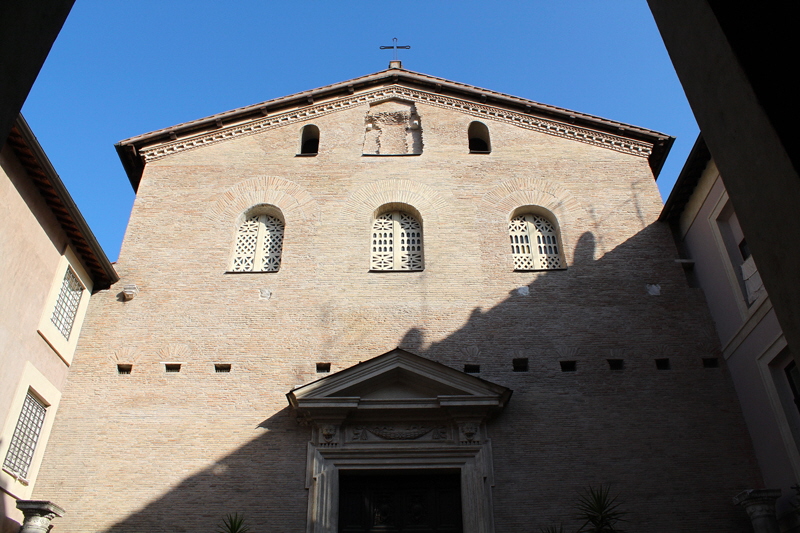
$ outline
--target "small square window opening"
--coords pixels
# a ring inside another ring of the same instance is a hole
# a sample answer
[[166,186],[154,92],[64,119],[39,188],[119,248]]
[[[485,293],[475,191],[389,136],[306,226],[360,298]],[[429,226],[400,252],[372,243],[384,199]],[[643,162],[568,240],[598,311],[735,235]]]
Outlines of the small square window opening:
[[655,359],[656,367],[659,370],[669,370],[671,369],[670,362],[669,358],[657,358],[659,359]]
[[117,367],[118,374],[125,375],[127,375],[131,374],[132,370],[132,364],[118,364]]
[[316,372],[319,373],[329,373],[331,370],[331,363],[316,363]]
[[577,362],[575,361],[559,361],[562,373],[563,372],[575,372],[577,368]]
[[529,365],[528,358],[514,358],[512,361],[513,372],[527,372],[529,369]]

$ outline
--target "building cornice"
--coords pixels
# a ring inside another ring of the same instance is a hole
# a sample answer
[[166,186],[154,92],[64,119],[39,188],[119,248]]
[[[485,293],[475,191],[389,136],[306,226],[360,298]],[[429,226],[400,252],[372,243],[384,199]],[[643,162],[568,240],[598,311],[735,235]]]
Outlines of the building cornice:
[[301,121],[305,121],[340,110],[393,98],[402,98],[443,108],[455,109],[485,119],[506,122],[523,128],[577,141],[648,159],[654,175],[658,173],[675,138],[661,133],[476,87],[401,69],[389,70],[219,114],[123,140],[116,147],[133,187],[137,188],[145,165],[149,162],[177,153]]

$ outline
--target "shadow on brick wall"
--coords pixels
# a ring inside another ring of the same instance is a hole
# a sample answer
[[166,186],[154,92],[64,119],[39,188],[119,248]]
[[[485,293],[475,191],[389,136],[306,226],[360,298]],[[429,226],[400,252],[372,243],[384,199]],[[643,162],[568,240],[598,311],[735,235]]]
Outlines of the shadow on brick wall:
[[[514,389],[513,400],[489,428],[494,450],[495,483],[493,493],[497,531],[532,531],[570,518],[578,492],[589,485],[610,484],[622,494],[634,531],[745,531],[750,521],[729,501],[739,490],[759,486],[760,480],[730,382],[725,372],[703,370],[700,358],[719,351],[701,292],[687,286],[665,226],[654,224],[599,258],[593,234],[586,232],[579,240],[569,269],[529,275],[527,284],[510,288],[504,301],[486,310],[475,308],[463,326],[438,342],[426,343],[424,327],[411,325],[399,342],[402,348],[461,370],[465,364],[480,364],[479,377]],[[157,498],[106,531],[110,533],[148,532],[212,532],[227,513],[241,512],[255,531],[306,531],[307,498],[305,487],[306,446],[311,430],[298,424],[287,406],[258,425],[263,432],[246,445],[186,477]],[[670,357],[670,371],[657,370],[653,359]],[[514,369],[513,359],[527,359],[527,370]],[[623,359],[622,369],[610,369],[608,359]],[[646,285],[659,285],[660,295],[650,295]],[[561,361],[574,361],[574,370],[565,370]],[[156,471],[147,482],[163,483]]]

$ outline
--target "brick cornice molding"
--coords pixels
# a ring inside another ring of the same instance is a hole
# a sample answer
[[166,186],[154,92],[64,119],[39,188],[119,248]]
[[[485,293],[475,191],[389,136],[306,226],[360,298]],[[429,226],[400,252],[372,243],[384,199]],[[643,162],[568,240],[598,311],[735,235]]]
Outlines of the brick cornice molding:
[[643,158],[650,157],[654,144],[602,132],[528,114],[516,112],[498,107],[394,84],[387,86],[301,108],[187,137],[140,148],[139,153],[146,163],[174,154],[244,136],[253,135],[264,131],[299,122],[303,122],[338,111],[367,104],[372,104],[391,99],[402,99],[459,111],[476,117],[510,124],[549,135],[572,140]]

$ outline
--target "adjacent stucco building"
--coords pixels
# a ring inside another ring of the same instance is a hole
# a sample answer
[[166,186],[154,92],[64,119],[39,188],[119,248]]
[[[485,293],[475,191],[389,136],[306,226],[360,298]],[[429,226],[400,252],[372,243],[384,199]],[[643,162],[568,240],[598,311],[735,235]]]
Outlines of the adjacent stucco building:
[[754,447],[765,487],[783,491],[778,503],[778,513],[784,530],[796,531],[800,526],[797,496],[793,488],[800,478],[800,372],[791,354],[756,265],[757,258],[752,254],[728,195],[724,182],[701,135],[696,143],[660,217],[672,226],[676,241],[684,256],[679,261],[686,269],[688,281],[703,290],[720,338],[722,355],[732,376]]
[[0,154],[0,328],[0,418],[3,424],[0,436],[0,457],[3,461],[0,477],[0,512],[3,518],[2,531],[17,533],[22,515],[16,508],[15,499],[30,499],[73,357],[90,296],[95,290],[105,290],[119,278],[95,239],[24,119],[19,115]]
[[[630,530],[731,532],[749,527],[746,515],[731,504],[731,495],[760,484],[760,475],[713,324],[700,292],[688,285],[667,225],[658,221],[662,206],[654,181],[673,139],[664,134],[406,70],[396,62],[387,70],[124,140],[116,146],[137,195],[117,267],[121,281],[93,297],[35,494],[57,502],[70,512],[57,524],[61,531],[212,531],[226,513],[239,512],[258,530],[291,531],[528,531],[571,520],[578,492],[588,486],[612,485],[629,511]],[[120,288],[134,285],[139,291],[124,299]]]

